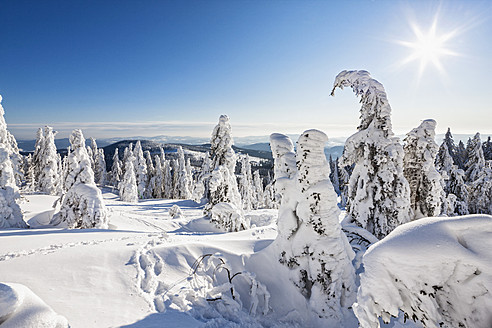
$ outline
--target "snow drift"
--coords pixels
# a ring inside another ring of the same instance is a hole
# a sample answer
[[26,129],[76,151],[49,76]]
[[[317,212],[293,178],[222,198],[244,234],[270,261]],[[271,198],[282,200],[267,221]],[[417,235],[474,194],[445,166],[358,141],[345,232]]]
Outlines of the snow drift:
[[370,247],[363,259],[365,271],[361,276],[361,286],[358,291],[357,304],[354,305],[354,311],[360,322],[361,327],[380,327],[378,316],[388,323],[391,316],[398,316],[400,310],[404,312],[404,317],[421,322],[426,327],[463,327],[484,328],[492,327],[492,314],[489,307],[492,302],[492,228],[492,215],[469,215],[452,218],[424,218],[398,227],[383,240]]
[[37,296],[28,288],[23,285],[14,283],[4,284],[0,284],[0,324],[1,328],[30,327],[61,328],[69,327],[66,318],[57,314]]

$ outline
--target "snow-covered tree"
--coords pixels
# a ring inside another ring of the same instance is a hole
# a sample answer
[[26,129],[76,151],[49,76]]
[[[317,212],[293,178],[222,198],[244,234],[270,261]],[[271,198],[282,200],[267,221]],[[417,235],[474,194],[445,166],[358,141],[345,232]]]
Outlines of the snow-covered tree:
[[455,165],[457,165],[459,169],[465,170],[465,164],[467,160],[467,153],[466,149],[462,140],[460,140],[456,151]]
[[94,172],[95,168],[94,155],[93,150],[91,146],[86,146],[86,151],[88,155],[89,160],[91,165],[91,168]]
[[291,250],[287,247],[288,241],[298,226],[296,212],[297,201],[295,191],[295,180],[297,171],[296,164],[296,159],[294,151],[294,146],[290,138],[284,134],[276,133],[270,134],[270,144],[274,161],[274,180],[276,193],[275,198],[280,201],[278,219],[278,235],[276,241],[279,245],[280,255],[280,262],[288,265],[288,261],[293,256]]
[[147,187],[145,193],[145,198],[150,199],[148,198],[153,198],[153,186],[150,186],[151,182],[152,184],[152,179],[156,172],[155,171],[154,165],[150,152],[148,150],[144,152],[144,154],[147,170],[147,181],[146,185]]
[[54,140],[56,132],[53,132],[52,128],[47,125],[44,129],[44,139],[43,137],[44,144],[41,149],[42,153],[39,154],[39,167],[40,171],[38,183],[39,190],[43,192],[47,193],[51,195],[56,195],[59,190],[58,186],[61,180],[59,173],[58,160],[58,156]]
[[36,183],[34,173],[33,159],[31,154],[29,154],[25,159],[25,164],[24,168],[25,174],[25,184],[24,191],[31,193],[35,191],[36,189]]
[[193,191],[192,198],[195,202],[199,203],[205,200],[208,200],[209,190],[208,190],[210,175],[211,177],[211,161],[209,152],[207,152],[203,161],[201,169],[197,179],[197,183],[196,183]]
[[[292,167],[292,148],[287,137],[276,134],[271,136],[271,143],[274,153],[276,173],[280,173],[276,178],[277,187],[282,193],[282,203],[279,212],[279,234],[275,242],[282,252],[281,262],[291,269],[293,282],[308,301],[311,309],[319,317],[327,320],[330,326],[340,326],[344,321],[355,298],[356,287],[355,282],[355,272],[351,262],[355,256],[344,233],[342,232],[338,217],[340,212],[337,205],[337,197],[330,180],[330,169],[324,153],[324,145],[328,139],[325,133],[318,130],[307,130],[300,136],[295,158],[297,167]],[[291,222],[288,226],[280,227],[283,221]],[[278,165],[284,161],[284,167]]]
[[7,137],[10,150],[9,151],[14,173],[14,177],[17,185],[19,187],[21,186],[24,178],[23,161],[24,163],[23,157],[20,153],[17,142],[14,136],[7,130]]
[[159,155],[155,155],[155,163],[154,174],[151,179],[149,186],[152,192],[152,198],[161,198],[163,197],[164,187],[164,172],[161,163],[161,158]]
[[337,195],[340,195],[340,181],[338,165],[338,157],[337,159],[333,161],[331,154],[329,160],[331,170],[330,179]]
[[97,143],[95,138],[91,137],[90,136],[91,148],[91,153],[92,151],[94,165],[96,165],[98,153],[98,148]]
[[98,149],[96,148],[97,153],[94,159],[95,175],[95,179],[96,183],[102,186],[106,185],[107,179],[107,174],[106,163],[104,153],[104,149],[100,148]]
[[480,173],[485,167],[485,160],[482,147],[482,144],[479,133],[476,133],[473,139],[469,139],[467,146],[467,151],[468,157],[465,165],[466,169],[465,173],[467,180],[467,182],[471,183],[475,181],[478,177]]
[[[209,202],[205,207],[204,214],[209,217],[211,209],[217,204],[223,202],[229,203],[238,209],[242,208],[241,198],[238,190],[237,181],[235,176],[236,154],[232,148],[233,142],[231,132],[231,127],[228,115],[221,115],[219,119],[218,125],[214,128],[211,139],[211,149],[210,153],[211,159],[211,174],[208,187],[209,193],[208,197]],[[222,225],[218,221],[217,225]]]
[[180,145],[177,149],[178,159],[177,173],[176,198],[183,199],[187,199],[191,198],[191,193],[189,189],[191,177],[188,174],[186,166],[186,162],[183,149]]
[[27,228],[28,226],[23,219],[22,211],[16,201],[20,196],[18,188],[16,184],[14,169],[11,159],[12,150],[9,138],[9,133],[4,116],[5,113],[2,104],[1,106],[2,98],[0,95],[0,229],[11,228]]
[[238,187],[242,199],[243,209],[249,212],[253,207],[254,200],[253,197],[253,189],[252,191],[253,184],[253,180],[251,170],[251,166],[249,156],[247,154],[241,157],[241,169],[239,179],[239,183]]
[[171,183],[172,188],[171,186],[170,198],[176,199],[179,198],[179,193],[178,189],[179,183],[179,165],[177,160],[175,159],[171,159],[170,162],[170,167],[172,176]]
[[492,160],[492,143],[491,138],[489,135],[487,141],[484,142],[482,147],[483,149],[484,156],[485,160]]
[[133,166],[134,160],[135,162],[134,156],[127,156],[125,164],[125,173],[123,177],[118,186],[120,198],[122,201],[134,203],[138,203],[138,189],[136,181],[135,171]]
[[162,159],[163,157],[161,156],[161,164],[163,168],[164,176],[163,189],[164,187],[163,193],[163,197],[167,199],[168,199],[172,198],[173,186],[172,181],[173,183],[172,174],[171,161],[164,159],[164,162]]
[[113,157],[113,162],[110,174],[110,185],[114,187],[118,186],[121,180],[123,172],[122,171],[122,164],[119,158],[118,148],[116,148]]
[[61,206],[60,211],[51,219],[51,224],[66,227],[71,229],[76,228],[91,228],[108,229],[109,219],[101,192],[97,187],[94,181],[94,174],[90,163],[90,159],[85,146],[85,139],[81,130],[76,129],[71,133],[70,140],[72,152],[68,156],[68,170],[64,185],[66,192],[61,199]]
[[276,194],[274,185],[273,181],[265,185],[265,189],[263,195],[263,203],[265,208],[271,209],[275,209],[279,206],[275,198],[275,194]]
[[41,158],[43,153],[44,141],[43,129],[39,127],[37,131],[35,147],[33,155],[33,160],[34,174],[36,182],[40,179],[39,178],[41,170]]
[[446,195],[447,215],[464,215],[468,214],[468,192],[467,187],[464,181],[464,171],[458,168],[458,166],[453,164],[453,160],[449,152],[446,142],[443,142],[439,149],[436,159],[436,168],[441,175],[444,181],[444,191]]
[[431,119],[423,121],[418,127],[409,132],[404,140],[405,144],[404,149],[405,153],[404,158],[404,175],[410,186],[410,193],[411,205],[414,215],[414,219],[418,219],[423,217],[438,216],[442,213],[442,207],[445,196],[443,188],[444,180],[435,167],[435,161],[438,150],[438,146],[435,141],[435,133],[436,121]]
[[339,183],[340,193],[340,204],[341,208],[346,208],[348,200],[349,191],[350,175],[348,171],[347,172],[347,167],[340,167],[339,165],[339,161],[337,161],[337,166],[339,166],[339,177],[340,185]]
[[336,88],[351,87],[356,95],[361,97],[361,122],[356,133],[347,139],[343,155],[340,162],[341,166],[355,165],[349,183],[347,213],[356,224],[366,229],[377,237],[382,238],[398,226],[409,221],[412,216],[410,204],[410,189],[408,183],[403,175],[403,149],[393,133],[390,116],[391,110],[384,88],[380,83],[372,78],[367,71],[343,71],[336,76],[332,96]]
[[134,162],[136,174],[138,193],[139,198],[145,198],[147,186],[147,166],[146,161],[143,154],[143,150],[139,139],[135,145],[134,154],[135,157]]
[[261,178],[259,170],[255,170],[253,174],[253,190],[254,198],[253,207],[254,209],[258,209],[264,207],[264,190],[262,178]]
[[470,213],[488,214],[492,214],[492,161],[488,160],[490,161],[485,161],[484,168],[476,175],[474,180],[469,184],[469,202],[468,206],[469,206]]

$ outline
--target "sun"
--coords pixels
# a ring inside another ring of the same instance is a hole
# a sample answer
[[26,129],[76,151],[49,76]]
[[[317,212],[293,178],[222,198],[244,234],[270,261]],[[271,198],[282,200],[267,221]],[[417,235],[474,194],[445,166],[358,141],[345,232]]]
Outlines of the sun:
[[446,73],[442,64],[442,59],[447,56],[456,56],[459,54],[449,49],[448,43],[457,35],[456,30],[446,33],[439,34],[437,31],[437,16],[433,21],[433,22],[428,31],[424,32],[416,23],[411,23],[411,27],[415,35],[415,41],[398,41],[399,44],[411,49],[412,53],[401,62],[401,66],[414,61],[419,61],[419,79],[430,63],[441,73]]

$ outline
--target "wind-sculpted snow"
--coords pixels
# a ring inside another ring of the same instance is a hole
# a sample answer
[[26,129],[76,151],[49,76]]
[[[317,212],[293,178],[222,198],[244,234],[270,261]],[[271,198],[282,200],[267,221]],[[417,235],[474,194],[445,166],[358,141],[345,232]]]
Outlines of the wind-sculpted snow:
[[358,291],[357,300],[354,310],[363,328],[380,327],[378,317],[388,322],[391,316],[398,316],[401,309],[405,314],[405,318],[421,322],[426,327],[451,327],[488,328],[492,327],[492,315],[490,308],[492,300],[492,215],[470,215],[450,218],[424,218],[398,227],[384,239],[369,248],[363,259],[365,271],[361,276],[361,286]]
[[65,318],[57,314],[37,296],[28,288],[20,284],[8,283],[9,284],[0,283],[0,327],[5,328],[35,327],[52,328],[68,328],[69,324]]

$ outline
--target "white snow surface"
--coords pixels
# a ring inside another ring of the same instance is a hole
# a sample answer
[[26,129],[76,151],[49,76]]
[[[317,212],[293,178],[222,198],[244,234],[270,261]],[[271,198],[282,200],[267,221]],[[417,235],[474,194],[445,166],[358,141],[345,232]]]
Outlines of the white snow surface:
[[67,319],[57,314],[37,296],[28,288],[20,284],[11,283],[7,284],[0,283],[0,327],[5,328],[34,327],[53,328],[69,328]]
[[380,326],[379,317],[388,322],[391,316],[398,317],[401,309],[411,319],[422,322],[425,327],[466,327],[481,328],[492,327],[492,313],[489,308],[492,303],[492,215],[468,215],[451,218],[423,218],[398,227],[384,239],[370,247],[363,258],[365,271],[361,276],[361,284],[354,310],[363,328]]
[[[304,319],[298,312],[304,301],[303,297],[291,299],[287,279],[276,271],[283,269],[276,259],[276,255],[265,249],[276,236],[277,210],[256,210],[245,213],[254,226],[250,230],[232,233],[219,232],[203,215],[203,207],[190,200],[141,200],[135,204],[120,201],[118,196],[105,188],[103,194],[110,218],[110,229],[63,229],[47,226],[56,196],[40,195],[24,195],[26,200],[20,204],[33,228],[0,230],[0,283],[23,284],[48,305],[56,313],[66,318],[71,327],[239,327],[282,326],[300,327]],[[195,275],[189,275],[195,260],[204,254],[213,254],[213,261],[224,261],[232,274],[242,272],[232,281],[238,296],[235,301],[230,297],[229,284],[224,284],[225,270],[217,272],[217,281],[209,281],[206,274],[211,266],[206,260]],[[171,218],[168,213],[173,205],[180,206],[182,214],[179,218]],[[222,301],[205,301],[206,295],[222,295]],[[266,283],[281,291],[270,298]],[[10,307],[2,303],[0,312]]]

